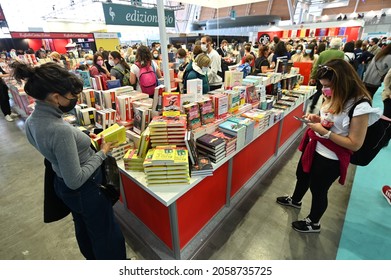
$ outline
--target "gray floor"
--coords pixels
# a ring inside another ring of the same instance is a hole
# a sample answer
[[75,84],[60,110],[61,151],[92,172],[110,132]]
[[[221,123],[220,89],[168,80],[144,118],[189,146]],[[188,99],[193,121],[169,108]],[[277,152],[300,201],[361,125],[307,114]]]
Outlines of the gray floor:
[[[304,218],[309,210],[311,195],[307,194],[303,202],[303,208],[299,210],[283,207],[274,202],[276,197],[285,194],[291,194],[295,180],[295,170],[299,155],[296,142],[267,176],[263,178],[231,213],[225,222],[195,255],[193,259],[230,259],[234,260],[245,259],[261,260],[318,259],[335,259],[351,188],[354,169],[349,170],[347,183],[343,187],[336,183],[329,192],[329,206],[322,220],[322,232],[318,234],[301,234],[291,229],[291,222],[299,218]],[[70,216],[59,222],[48,224],[43,224],[43,157],[27,142],[23,130],[23,120],[7,123],[1,115],[0,120],[0,209],[0,260],[78,260],[83,258],[78,249],[74,234],[73,224]],[[138,243],[136,239],[128,238],[128,258],[147,259],[153,258],[143,250],[144,245]]]

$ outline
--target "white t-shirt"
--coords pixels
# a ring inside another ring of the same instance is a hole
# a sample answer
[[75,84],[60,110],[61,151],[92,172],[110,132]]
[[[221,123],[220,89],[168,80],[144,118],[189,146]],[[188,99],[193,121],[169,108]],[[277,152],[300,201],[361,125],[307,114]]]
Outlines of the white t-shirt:
[[[131,71],[137,78],[137,85],[136,90],[141,92],[141,88],[138,82],[140,73],[140,68],[135,64],[134,63],[131,67]],[[152,60],[152,65],[156,73],[156,69],[158,69],[158,67],[155,61]]]
[[[354,105],[354,100],[350,100],[342,113],[338,115],[334,115],[330,113],[327,113],[327,105],[323,106],[320,111],[321,115],[321,120],[327,119],[328,121],[333,122],[333,124],[330,130],[334,133],[339,135],[346,136],[349,134],[350,119],[348,115],[349,110]],[[372,108],[368,102],[364,102],[357,105],[353,113],[353,117],[359,116],[365,114],[369,114],[368,126],[372,125],[375,122],[379,119],[382,114],[381,109],[377,108]],[[332,151],[327,148],[319,142],[317,142],[316,151],[323,156],[330,159],[338,160],[337,155]],[[316,135],[320,136],[319,134]]]

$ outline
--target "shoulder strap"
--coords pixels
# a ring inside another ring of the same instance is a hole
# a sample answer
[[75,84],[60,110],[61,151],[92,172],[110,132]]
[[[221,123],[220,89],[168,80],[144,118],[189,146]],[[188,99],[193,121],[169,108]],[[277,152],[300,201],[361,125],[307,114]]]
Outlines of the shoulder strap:
[[[117,71],[123,75],[124,75],[126,74],[119,69],[115,67],[112,68]],[[125,71],[126,71],[126,70],[125,69]]]
[[368,102],[372,107],[370,100],[366,99],[367,98],[363,98],[354,103],[352,107],[350,109],[348,113],[349,119],[351,120],[353,116],[353,113],[357,105],[358,105],[364,102]]

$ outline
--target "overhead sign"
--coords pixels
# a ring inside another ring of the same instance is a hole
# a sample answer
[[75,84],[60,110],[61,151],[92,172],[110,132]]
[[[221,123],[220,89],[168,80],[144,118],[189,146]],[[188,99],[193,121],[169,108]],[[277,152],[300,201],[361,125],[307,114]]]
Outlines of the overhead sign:
[[93,39],[94,37],[92,33],[67,33],[47,32],[10,32],[12,38],[21,38],[25,39],[29,38],[31,39],[36,38],[40,38],[45,39],[43,38],[54,39],[69,39],[84,38]]
[[[141,26],[145,26],[158,27],[158,23],[157,8],[146,9],[148,8],[141,8],[128,5],[110,4],[103,3],[102,2],[106,25],[122,25]],[[173,10],[164,10],[165,17],[166,27],[175,27],[175,15]]]

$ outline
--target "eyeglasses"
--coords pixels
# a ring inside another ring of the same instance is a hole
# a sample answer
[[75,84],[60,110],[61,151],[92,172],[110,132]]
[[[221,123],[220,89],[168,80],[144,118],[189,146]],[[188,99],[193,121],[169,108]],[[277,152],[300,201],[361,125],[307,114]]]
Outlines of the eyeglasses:
[[330,75],[331,73],[330,74],[331,70],[335,75],[337,75],[336,71],[333,68],[326,65],[319,65],[317,73],[317,79],[323,79],[326,75]]

